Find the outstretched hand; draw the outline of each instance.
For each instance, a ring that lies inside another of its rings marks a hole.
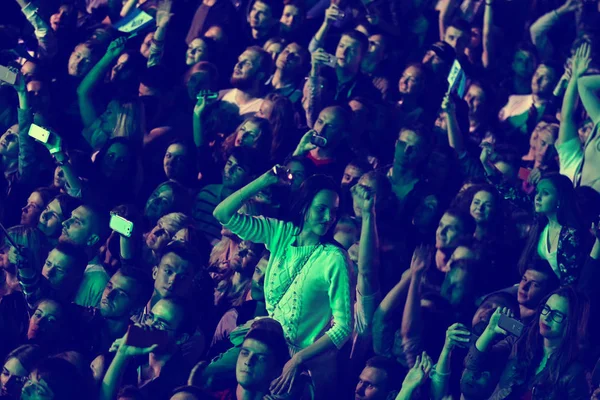
[[[402,389],[415,389],[424,384],[428,378],[433,365],[432,360],[425,351],[419,356],[417,356],[414,366],[409,370],[402,384]]]
[[[293,357],[284,365],[281,376],[277,378],[271,383],[270,390],[272,394],[277,395],[281,395],[286,394],[291,392],[294,383],[297,377],[301,371],[301,364]]]
[[[173,15],[171,12],[172,4],[172,0],[163,0],[159,3],[156,15],[156,24],[157,28],[164,28],[169,24],[170,20]]]
[[[137,356],[146,355],[154,351],[159,346],[155,344],[149,347],[142,348],[134,346],[127,344],[129,332],[127,332],[123,337],[114,341],[109,350],[109,352],[116,352],[121,355],[127,357],[132,357]]]
[[[123,51],[124,50],[127,39],[126,37],[119,37],[111,42],[108,47],[106,54],[108,56],[112,57],[116,57],[120,55]]]
[[[498,307],[492,315],[486,329],[495,335],[508,335],[507,331],[500,327],[499,326],[500,317],[503,315],[513,318],[515,314],[509,308],[505,307]]]
[[[591,47],[588,42],[584,42],[576,51],[575,55],[572,59],[572,75],[574,78],[578,78],[586,73],[591,61],[591,56],[590,58],[591,51]]]

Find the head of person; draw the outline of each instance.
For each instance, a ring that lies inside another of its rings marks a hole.
[[[423,66],[427,68],[436,76],[443,76],[447,75],[456,56],[456,52],[452,46],[445,42],[436,42],[427,50],[421,62]]]
[[[191,206],[191,197],[188,190],[184,186],[177,182],[173,181],[168,181],[159,185],[152,193],[147,200],[144,211],[144,215],[150,226],[155,226],[160,218],[167,214],[175,212],[189,213]]]
[[[477,81],[473,81],[469,86],[467,91],[465,94],[464,99],[469,108],[469,116],[470,120],[482,121],[486,118],[489,111],[489,104],[491,100],[489,100],[487,91],[483,84]]]
[[[154,36],[154,32],[150,32],[145,35],[144,39],[141,44],[139,52],[144,58],[148,59],[150,55],[150,49]]]
[[[35,76],[31,76],[27,81],[26,89],[29,96],[30,106],[34,113],[44,113],[48,112],[51,103],[50,86],[48,82],[40,77]],[[34,123],[36,117],[34,115]]]
[[[189,386],[182,386],[174,390],[169,400],[211,400],[212,398],[210,395],[203,391],[199,388],[195,386],[187,385]]]
[[[138,77],[142,72],[145,67],[146,60],[138,52],[130,51],[124,51],[117,59],[116,63],[113,67],[110,74],[110,81],[115,84],[128,86],[139,81]]]
[[[585,144],[595,125],[593,121],[592,120],[588,118],[581,124],[578,130],[578,134],[581,144]]]
[[[22,225],[18,225],[8,229],[8,235],[16,245],[22,247],[21,252],[24,253],[29,266],[38,269],[42,265],[44,254],[45,245],[45,241],[42,234],[35,228]],[[11,263],[9,255],[13,250],[11,242],[5,237],[0,246],[0,268],[5,270],[13,275],[17,272],[17,266]]]
[[[528,309],[536,309],[542,300],[551,292],[557,289],[560,283],[557,276],[546,260],[534,260],[524,271],[519,285],[517,298],[519,305]]]
[[[365,367],[360,374],[358,382],[355,389],[355,400],[389,400],[395,398],[400,385],[398,378],[399,374],[399,364],[392,358],[380,356],[376,356],[367,360]]]
[[[283,5],[280,1],[266,0],[254,0],[247,18],[247,21],[251,29],[253,38],[258,39],[264,38],[278,23],[282,15]]]
[[[58,238],[62,231],[62,223],[70,216],[73,211],[82,204],[80,200],[65,194],[60,194],[51,200],[40,214],[37,227],[45,236],[52,238]]]
[[[6,130],[0,137],[0,157],[3,159],[7,159],[16,160],[19,154],[19,134],[18,125],[16,124]]]
[[[460,195],[462,204],[458,206],[467,209],[478,225],[490,226],[499,228],[503,226],[503,217],[502,200],[497,191],[493,186],[485,184],[478,184],[468,188]]]
[[[196,155],[197,153],[195,148],[191,144],[179,140],[172,143],[168,146],[163,159],[163,167],[166,177],[170,180],[185,184],[197,178],[196,173],[196,162],[197,160]]]
[[[471,325],[478,334],[481,334],[488,324],[491,317],[497,308],[505,307],[510,309],[515,315],[519,315],[519,304],[511,294],[504,292],[496,292],[486,296],[474,314]]]
[[[361,64],[369,49],[369,40],[364,34],[355,30],[354,30],[343,33],[338,43],[335,53],[337,60],[337,67],[352,73],[356,73],[360,70]]]
[[[272,66],[272,59],[270,54],[258,46],[253,46],[248,48],[239,56],[231,77],[230,82],[233,87],[243,91],[258,88],[266,83],[271,74]]]
[[[138,268],[129,267],[119,269],[111,278],[107,284],[102,294],[100,305],[100,312],[103,317],[109,319],[128,319],[137,311],[144,307],[152,295],[152,290],[153,284],[149,274]]]
[[[340,217],[337,222],[334,233],[334,240],[338,243],[345,249],[348,251],[352,261],[356,261],[352,257],[355,253],[350,251],[350,248],[355,245],[359,241],[360,237],[360,228],[359,221],[355,218],[346,214]]]
[[[69,243],[83,247],[93,248],[102,243],[104,239],[108,236],[109,222],[109,213],[88,204],[83,204],[72,211],[70,217],[62,223],[62,233],[59,238],[59,242],[64,243]]]
[[[100,43],[89,41],[77,45],[70,56],[68,63],[68,75],[72,77],[82,79],[91,69],[99,58],[101,52]]]
[[[302,184],[306,179],[312,175],[313,166],[311,162],[304,157],[291,157],[286,161],[285,166],[290,172],[292,176],[291,184],[289,187],[291,193],[297,193],[300,188]]]
[[[83,277],[83,274],[88,262],[88,258],[83,248],[68,242],[62,242],[49,252],[42,268],[42,276],[47,279],[50,286],[54,289],[66,295],[76,290]]]
[[[199,256],[201,256],[203,260],[207,259],[212,247],[202,232],[195,226],[193,222],[191,222],[184,226],[175,233],[172,238],[171,242],[178,242],[188,247],[196,250]]]
[[[182,213],[170,213],[161,217],[149,233],[145,236],[145,243],[148,248],[154,251],[160,251],[170,243],[174,235],[180,230],[189,224],[190,220],[188,216]]]
[[[518,178],[518,174],[521,156],[513,145],[500,144],[495,146],[495,151],[490,159],[495,168],[501,173],[504,179],[510,182],[514,182]]]
[[[35,345],[22,345],[9,353],[5,358],[0,379],[0,394],[3,398],[12,399],[20,398],[21,391],[23,386],[27,380],[29,374],[43,357],[43,353],[39,346]]]
[[[129,181],[137,174],[137,153],[134,147],[133,138],[129,139],[125,137],[114,137],[109,140],[100,150],[95,158],[94,163],[100,176],[107,180],[124,184]],[[131,123],[138,118],[132,116],[132,118],[127,118]],[[123,118],[127,115],[123,113]]]
[[[247,184],[251,178],[257,174],[260,170],[260,166],[256,157],[260,157],[255,149],[244,147],[234,147],[230,152],[223,170],[223,185],[228,188],[237,190]]]
[[[537,185],[534,205],[536,213],[540,215],[547,216],[555,214],[561,226],[578,227],[580,223],[576,194],[571,181],[568,177],[555,172],[551,172],[542,176]]]
[[[282,50],[275,60],[275,68],[282,71],[283,73],[296,79],[303,77],[307,74],[310,64],[310,55],[306,49],[297,43],[293,42],[286,45]]]
[[[47,299],[40,301],[36,306],[34,311],[29,320],[27,335],[27,339],[33,342],[43,345],[47,345],[58,340],[63,333],[68,324],[67,319],[67,311],[63,305],[53,300]]]
[[[399,80],[398,87],[399,93],[404,97],[409,96],[415,98],[421,97],[425,89],[426,78],[425,75],[425,70],[421,64],[411,64],[405,68]]]
[[[236,365],[236,379],[239,386],[246,390],[256,392],[260,391],[267,392],[271,382],[281,374],[283,366],[289,357],[289,351],[284,338],[281,326],[275,321],[269,318],[270,324],[262,320],[261,327],[252,327],[244,338]]]
[[[363,202],[363,194],[366,193],[370,197],[375,197],[375,207],[377,211],[382,211],[390,204],[394,196],[390,182],[386,175],[384,173],[377,171],[369,171],[360,177],[356,185],[352,187],[351,193],[352,193],[353,208],[354,214],[357,218],[362,218]]]
[[[537,62],[535,50],[529,46],[521,46],[515,51],[512,63],[511,68],[515,76],[523,79],[527,79],[531,77],[536,69]]]
[[[324,175],[313,175],[303,183],[292,207],[290,213],[292,223],[298,227],[301,232],[306,230],[317,236],[323,241],[332,241],[335,226],[337,221],[340,199],[341,195],[339,185],[329,177]]]
[[[453,208],[448,210],[442,215],[436,233],[435,247],[439,250],[452,250],[457,248],[459,244],[468,241],[472,238],[475,231],[476,225],[475,221],[469,213],[457,208]]]
[[[189,67],[202,61],[211,61],[211,56],[215,53],[214,48],[214,40],[204,37],[199,37],[192,40],[189,44],[186,53],[186,65]]]
[[[555,143],[558,137],[559,124],[555,123],[548,123],[544,121],[539,122],[531,136],[530,145],[533,144],[533,151],[534,161],[536,166],[554,166],[558,159],[558,154],[555,147]]]
[[[458,56],[464,54],[465,50],[468,45],[470,41],[471,35],[471,29],[467,21],[460,19],[456,19],[450,23],[446,29],[444,36],[444,41],[454,48]]]
[[[51,357],[42,361],[37,365],[36,369],[29,374],[29,379],[25,384],[22,391],[21,399],[26,400],[53,400],[82,398],[86,397],[84,386],[82,377],[75,366],[63,358]]]
[[[72,3],[68,2],[63,2],[55,13],[51,15],[49,22],[52,30],[57,33],[65,33],[70,31],[76,27],[77,17],[77,11],[75,7]]]
[[[271,126],[268,120],[257,116],[253,116],[245,119],[238,127],[232,137],[234,146],[237,147],[247,147],[255,149],[260,152],[261,155],[266,156],[270,151],[272,136]]]
[[[388,47],[389,39],[387,36],[381,33],[377,33],[369,35],[368,40],[368,49],[362,61],[363,71],[369,64],[373,67],[377,66],[385,60],[388,56],[387,47]]]
[[[280,20],[280,29],[282,33],[287,34],[292,34],[300,30],[304,22],[306,17],[303,3],[299,1],[295,0],[284,0],[283,5],[284,3],[283,11]]]
[[[219,77],[219,73],[217,68],[213,63],[202,61],[193,65],[188,72],[189,76],[186,84],[189,98],[195,102],[199,93],[202,91],[209,91],[213,92],[217,90],[217,88]]]
[[[262,118],[269,122],[272,138],[272,142],[270,150],[272,157],[275,157],[282,151],[288,152],[291,147],[297,144],[293,143],[296,138],[294,133],[297,132],[296,113],[293,103],[286,97],[277,93],[270,93],[264,99],[260,106],[259,110],[256,115],[256,117]]]
[[[264,251],[262,256],[254,268],[254,272],[252,276],[251,291],[251,295],[252,299],[261,302],[265,301],[264,289],[264,285],[265,275],[270,255],[269,251]]]
[[[349,138],[349,130],[352,117],[352,113],[347,108],[340,106],[331,106],[325,108],[320,112],[316,121],[313,127],[314,131],[319,135],[327,139],[327,143],[326,148],[331,149],[335,149],[339,146],[344,144]]]
[[[434,232],[437,227],[437,224],[441,216],[443,209],[442,203],[438,197],[434,195],[429,195],[424,198],[421,201],[418,205],[413,215],[412,224],[417,228],[418,232],[425,233]]]
[[[549,64],[540,64],[536,69],[531,79],[531,89],[533,94],[543,98],[549,98],[552,94],[557,82],[558,82],[559,76],[556,68]]]
[[[394,157],[394,164],[401,165],[403,168],[414,169],[422,167],[427,160],[430,153],[429,145],[431,140],[429,132],[425,131],[424,127],[417,125],[411,127],[409,126],[402,128],[398,136],[396,143]]]
[[[167,332],[169,341],[167,345],[163,347],[159,346],[155,353],[171,352],[175,346],[179,345],[187,341],[192,334],[193,336],[196,326],[191,311],[190,307],[183,299],[173,297],[162,298],[154,305],[149,313],[145,315],[143,324],[153,327],[155,329]]]
[[[342,176],[341,187],[344,189],[349,189],[358,183],[359,180],[363,175],[372,170],[372,168],[368,161],[360,158],[356,158],[346,165],[344,172]]]
[[[235,253],[230,260],[230,266],[231,270],[238,272],[247,277],[252,277],[255,268],[260,259],[265,248],[263,244],[250,242],[250,241],[243,240],[239,245]]]
[[[280,37],[272,37],[265,42],[263,46],[263,50],[264,50],[270,54],[273,62],[275,62],[283,50],[286,44],[286,40]]]
[[[32,192],[28,198],[25,207],[22,208],[21,213],[21,219],[20,224],[30,226],[34,226],[38,223],[40,215],[50,201],[56,196],[57,192],[56,190],[50,187],[51,188],[39,188]]]
[[[472,250],[466,247],[459,246],[455,251],[451,257],[451,261],[447,265],[448,270],[441,285],[441,295],[452,307],[468,307],[473,306],[476,292],[475,283],[477,271],[481,266],[479,260],[469,255],[462,257],[458,256],[454,259],[452,259],[457,250],[462,249],[466,252],[472,252]]]
[[[159,261],[158,265],[153,267],[154,292],[162,298],[169,298],[173,297],[180,298],[189,298],[193,285],[193,281],[199,271],[201,266],[196,253],[187,246],[180,243],[170,243],[163,251]]]

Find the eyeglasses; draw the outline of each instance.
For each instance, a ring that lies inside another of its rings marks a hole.
[[[555,322],[560,323],[561,323],[567,318],[566,315],[556,310],[552,310],[549,306],[545,305],[541,312],[541,315],[544,316],[550,315],[550,319]]]
[[[171,329],[166,323],[160,320],[155,318],[154,314],[150,313],[143,315],[142,323],[145,325],[150,326],[159,330],[164,331],[175,331],[175,329]]]

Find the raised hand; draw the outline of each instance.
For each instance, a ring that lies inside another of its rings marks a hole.
[[[408,389],[415,389],[425,383],[428,378],[433,364],[431,358],[424,351],[421,356],[417,356],[414,366],[409,370],[402,384],[403,390]]]
[[[118,57],[123,51],[124,50],[127,39],[126,37],[119,37],[111,42],[108,47],[106,54],[106,55],[115,58],[113,57]]]
[[[499,322],[501,315],[505,315],[510,317],[514,317],[514,313],[510,309],[506,307],[497,308],[491,317],[486,330],[496,335],[507,335],[507,331],[499,327]]]
[[[481,147],[482,149],[480,155],[480,160],[483,165],[487,165],[489,161],[492,154],[493,154],[494,150],[492,145],[488,143],[482,143]]]
[[[455,112],[455,103],[454,101],[449,94],[446,94],[442,102],[441,107],[443,111],[447,114],[454,114]]]
[[[171,12],[172,4],[172,0],[162,0],[159,4],[157,9],[156,18],[156,24],[157,28],[165,28],[168,24],[170,20],[173,15]]]
[[[591,47],[588,42],[584,42],[576,51],[575,55],[572,59],[572,75],[574,78],[578,78],[586,73],[591,61],[590,55],[591,53]]]
[[[317,146],[311,143],[311,139],[312,135],[316,132],[314,130],[310,130],[304,134],[299,143],[295,151],[294,152],[294,156],[300,156],[304,155],[317,147]]]
[[[423,273],[431,263],[432,256],[432,252],[430,246],[418,246],[414,251],[411,263],[410,269],[413,275]]]
[[[126,344],[127,342],[129,331],[120,339],[116,339],[110,347],[109,352],[117,352],[121,355],[127,357],[132,357],[137,356],[146,355],[154,351],[159,346],[155,344],[149,347],[143,348],[137,347],[130,345]]]
[[[198,96],[196,104],[194,107],[194,114],[198,117],[202,115],[206,107],[207,102],[205,97],[203,96]]]
[[[457,347],[464,348],[468,346],[470,339],[471,334],[465,325],[459,323],[455,323],[448,328],[446,334],[446,338],[444,346],[447,350],[451,350]]]
[[[326,9],[325,14],[325,23],[329,23],[342,20],[345,16],[343,11],[335,4],[331,4],[329,8]]]
[[[566,1],[562,6],[557,9],[557,13],[561,14],[565,14],[577,11],[577,10],[581,9],[582,5],[582,0],[566,0]]]
[[[54,132],[51,132],[49,138],[47,142],[42,144],[48,149],[48,150],[50,154],[54,154],[59,153],[62,151],[62,139],[59,135]]]
[[[322,48],[319,48],[311,54],[311,64],[314,68],[319,67],[323,65],[327,65],[329,63],[330,59],[330,58],[329,54],[325,52]]]
[[[359,184],[355,184],[351,189],[352,193],[360,203],[360,207],[363,214],[370,213],[374,213],[375,198],[375,194],[367,190]]]

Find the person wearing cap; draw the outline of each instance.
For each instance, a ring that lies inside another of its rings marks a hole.
[[[432,71],[436,78],[442,79],[446,78],[456,57],[456,52],[448,43],[441,41],[432,44],[423,57],[422,64]]]

